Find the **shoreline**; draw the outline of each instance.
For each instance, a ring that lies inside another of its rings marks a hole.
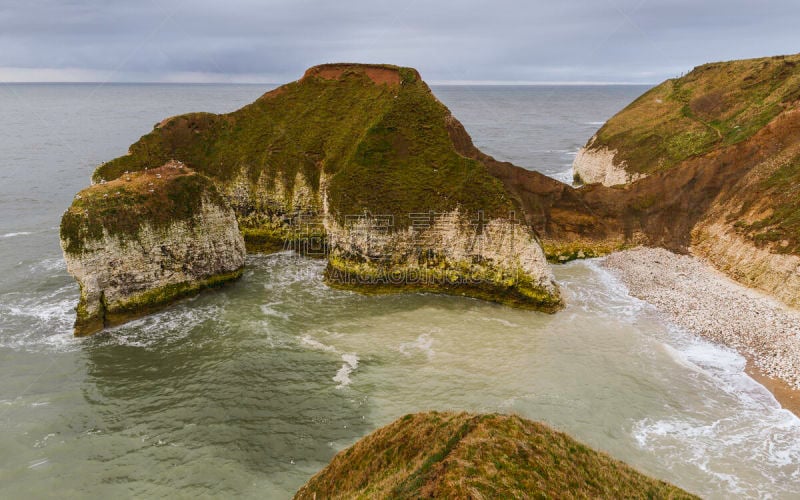
[[[732,280],[701,259],[693,256],[676,254],[664,249],[642,247],[611,254],[601,259],[601,266],[610,271],[624,283],[631,295],[649,303],[679,326],[700,337],[735,350],[746,359],[745,372],[772,393],[783,408],[800,417],[800,311],[792,309],[763,292],[748,288]]]
[[[800,390],[796,389],[789,385],[786,381],[766,375],[758,368],[750,358],[746,357],[747,361],[745,369],[745,373],[768,390],[780,404],[785,409],[791,412],[800,419]]]

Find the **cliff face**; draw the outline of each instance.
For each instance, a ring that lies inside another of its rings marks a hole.
[[[81,292],[75,327],[76,335],[86,335],[154,310],[174,300],[206,287],[217,285],[238,277],[244,265],[244,245],[233,211],[218,194],[210,182],[175,161],[162,167],[139,173],[124,174],[122,178],[93,186],[80,192],[62,220],[62,244],[68,270],[79,283]]]
[[[444,214],[426,213],[416,214],[415,224],[405,229],[392,230],[391,220],[363,216],[345,227],[330,221],[326,228],[332,250],[326,272],[327,281],[335,286],[380,292],[411,290],[449,293],[484,299],[518,307],[553,312],[563,307],[558,290],[538,241],[530,229],[518,221],[497,219],[483,220],[478,213],[472,218],[455,210]]]
[[[525,209],[481,158],[462,154],[449,131],[457,122],[413,69],[384,65],[330,64],[309,69],[302,79],[275,89],[244,108],[225,115],[195,113],[165,119],[129,148],[128,154],[99,166],[93,177],[98,190],[177,159],[214,193],[215,206],[236,218],[225,233],[201,205],[187,201],[190,213],[172,217],[169,206],[147,211],[139,221],[175,222],[180,218],[196,221],[193,231],[211,231],[232,245],[231,227],[238,227],[251,253],[291,249],[330,260],[326,277],[331,284],[367,292],[420,290],[467,295],[517,306],[553,312],[563,304],[534,231],[529,226],[516,224],[516,219],[526,220]],[[108,246],[107,258],[129,246],[128,239],[144,238],[138,226],[119,237],[119,246],[107,243],[103,232],[70,231],[77,218],[67,215],[61,229],[71,270],[82,283],[89,283],[91,274],[102,274],[103,262],[94,240]],[[194,261],[214,260],[220,247],[176,253],[173,260],[191,267]],[[166,284],[153,273],[136,272],[142,289],[163,289]],[[87,284],[86,300],[81,302],[81,316],[96,317],[98,297],[89,305],[89,295],[100,293]],[[224,274],[242,265],[238,252],[229,252],[230,261],[224,268]],[[133,304],[135,289],[123,288],[118,295]],[[167,237],[174,242],[194,235],[175,233]],[[207,278],[198,275],[177,277],[200,283]],[[87,204],[77,199],[68,215]],[[114,222],[109,219],[106,231],[115,232]],[[104,301],[114,295],[104,287]],[[143,203],[132,199],[131,206]]]
[[[692,251],[706,258],[716,266],[745,285],[767,291],[789,305],[800,308],[800,109],[792,109],[782,113],[749,141],[760,154],[754,155],[751,168],[720,192],[708,213],[692,231]]]
[[[576,181],[587,184],[599,183],[608,186],[612,186],[624,184],[643,178],[645,174],[627,171],[625,161],[615,164],[616,150],[610,150],[606,147],[598,147],[592,146],[596,140],[596,136],[589,141],[586,147],[580,149],[574,161],[573,168],[573,174]]]
[[[698,67],[684,77],[669,80],[648,91],[604,124],[583,150],[589,154],[576,158],[575,171],[587,182],[603,182],[608,185],[622,183],[616,173],[608,179],[592,174],[601,170],[613,171],[624,170],[629,179],[679,167],[686,160],[737,144],[750,138],[800,98],[800,56],[796,55],[706,64]]]
[[[486,155],[476,149],[466,131],[412,69],[385,65],[332,64],[309,69],[301,80],[279,87],[238,111],[223,115],[196,113],[166,119],[130,147],[129,153],[97,168],[93,190],[174,159],[184,162],[218,209],[235,218],[249,252],[267,252],[288,249],[329,259],[326,278],[330,284],[368,292],[419,290],[459,294],[554,312],[562,302],[545,262],[597,256],[626,247],[643,244],[703,255],[736,279],[769,292],[796,306],[799,293],[800,228],[796,192],[798,169],[799,56],[705,64],[681,79],[670,80],[646,93],[603,126],[579,156],[575,172],[589,184],[578,189]],[[81,254],[100,250],[93,242],[116,234],[121,249],[145,226],[214,217],[182,188],[168,189],[178,196],[169,207],[140,196],[112,213],[102,204],[76,200],[61,223],[65,253],[80,281],[88,283],[104,264]],[[88,286],[78,317],[97,317],[99,287]],[[230,272],[241,265],[239,257],[231,257],[231,264],[180,279],[202,284],[210,275]],[[81,209],[91,223],[96,213],[115,214],[102,224],[79,225]],[[162,289],[164,284],[153,274],[135,290]],[[216,249],[187,253],[181,265],[191,267],[196,255],[213,255]]]
[[[681,79],[669,80],[649,91],[606,123],[589,143],[574,165],[575,172],[588,182],[623,184],[611,190],[603,185],[590,185],[578,191],[581,199],[612,222],[610,232],[639,231],[644,243],[702,256],[741,283],[766,291],[792,306],[800,305],[800,201],[797,196],[800,166],[800,55],[702,65]]]
[[[513,416],[479,415],[430,412],[406,416],[364,438],[335,457],[332,462],[298,491],[295,498],[521,498],[697,498],[663,481],[651,479],[609,456],[592,450],[562,433],[556,432],[544,425]]]

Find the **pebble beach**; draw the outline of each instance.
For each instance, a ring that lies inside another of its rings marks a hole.
[[[796,394],[800,391],[800,311],[792,309],[763,293],[748,288],[730,279],[699,258],[676,254],[663,249],[649,248],[638,248],[612,254],[602,259],[602,265],[618,277],[627,287],[631,295],[651,304],[676,324],[697,335],[736,350],[751,362],[762,377],[781,381]],[[768,386],[778,397],[778,391]]]

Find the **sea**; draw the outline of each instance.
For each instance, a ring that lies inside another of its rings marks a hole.
[[[67,273],[58,241],[59,218],[99,163],[118,156],[164,117],[191,111],[227,112],[239,108],[272,87],[265,85],[98,84],[0,84],[0,498],[121,498],[125,497],[288,498],[336,454],[365,435],[403,415],[428,410],[514,413],[548,424],[647,473],[708,498],[800,498],[800,421],[744,372],[745,360],[737,353],[697,338],[669,322],[649,305],[636,299],[595,260],[573,262],[553,269],[569,305],[556,315],[516,310],[472,299],[424,294],[369,296],[327,288],[322,279],[323,263],[288,253],[249,256],[241,281],[177,303],[161,312],[84,339],[71,336],[79,287]],[[440,86],[432,89],[463,123],[480,149],[494,156],[569,182],[574,154],[606,120],[648,88],[639,86]]]

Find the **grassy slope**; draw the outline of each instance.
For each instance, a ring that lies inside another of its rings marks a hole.
[[[514,416],[457,414],[432,412],[407,416],[375,432],[336,456],[331,463],[298,491],[296,498],[417,498],[424,497],[447,498],[529,498],[574,497],[631,498],[696,498],[671,485],[646,477],[623,463],[590,449],[564,434],[537,423]]]
[[[197,212],[203,199],[215,201],[224,206],[223,202],[209,180],[182,166],[171,164],[143,172],[130,173],[110,182],[94,185],[79,192],[72,204],[62,217],[60,234],[66,243],[65,251],[74,255],[82,252],[85,241],[101,239],[104,230],[110,234],[135,236],[144,222],[156,228],[167,226],[175,221],[190,221]]]
[[[346,64],[344,73],[337,79],[309,76],[268,93],[250,105],[227,115],[195,113],[167,119],[132,146],[129,154],[107,163],[97,169],[94,180],[118,178],[125,170],[136,171],[175,159],[223,183],[232,180],[243,168],[254,183],[263,175],[272,182],[281,182],[290,190],[298,171],[302,172],[314,189],[318,189],[321,171],[331,176],[329,199],[331,210],[340,217],[365,212],[395,215],[397,225],[406,227],[408,213],[449,210],[458,205],[468,211],[484,210],[489,215],[502,215],[511,210],[511,204],[499,181],[490,176],[481,163],[458,155],[448,137],[444,120],[449,113],[412,69],[380,66],[400,73],[402,84],[375,83],[366,75],[364,66]]]
[[[800,55],[795,55],[707,64],[698,67],[682,78],[668,80],[643,95],[607,122],[598,132],[595,146],[604,146],[617,151],[615,162],[625,162],[627,171],[649,173],[674,167],[687,158],[704,154],[719,148],[738,143],[750,137],[794,102],[800,99]]]
[[[746,186],[734,195],[733,199],[737,202],[738,210],[731,212],[727,218],[737,233],[741,234],[761,248],[767,247],[772,253],[800,255],[800,155],[795,155],[781,164],[754,184]],[[747,215],[753,213],[761,214],[753,220]]]

